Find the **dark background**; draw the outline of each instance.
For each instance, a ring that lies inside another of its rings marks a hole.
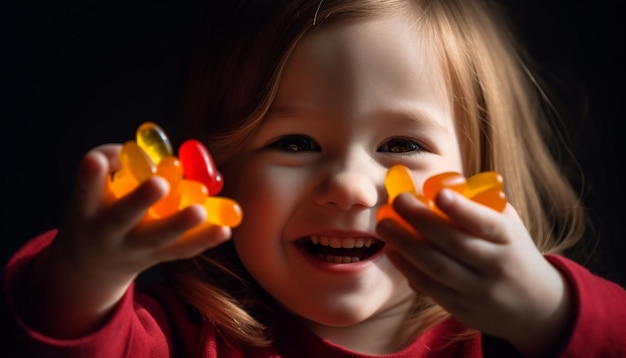
[[[3,7],[1,56],[2,60],[2,132],[2,226],[0,251],[3,264],[17,247],[33,236],[57,225],[71,192],[76,165],[86,151],[95,145],[132,139],[138,124],[150,120],[162,124],[166,130],[176,114],[197,21],[203,10],[218,11],[209,0],[203,5],[172,1],[129,1],[116,5],[103,1],[37,1]],[[581,191],[582,204],[588,208],[596,230],[597,246],[588,265],[595,273],[626,285],[625,242],[621,228],[626,219],[625,189],[620,175],[626,152],[621,143],[624,118],[624,28],[617,1],[569,2],[551,0],[503,1],[518,33],[539,65],[537,69],[559,100],[555,104],[562,112],[565,130],[578,163],[583,179],[571,179]]]

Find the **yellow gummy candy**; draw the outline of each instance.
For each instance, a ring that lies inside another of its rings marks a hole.
[[[139,126],[136,132],[136,139],[137,145],[143,149],[151,159],[153,163],[158,165],[163,158],[173,155],[172,147],[169,139],[163,130],[157,125],[151,122],[145,122]]]
[[[389,197],[387,202],[391,203],[395,197],[401,193],[406,192],[416,194],[413,181],[410,172],[406,166],[400,165],[395,165],[388,169],[385,179],[385,183]]]

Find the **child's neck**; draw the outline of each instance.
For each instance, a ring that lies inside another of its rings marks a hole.
[[[398,333],[406,319],[408,313],[414,304],[414,296],[410,295],[398,304],[366,320],[351,326],[343,327],[336,327],[321,325],[319,323],[311,321],[306,321],[305,324],[311,331],[320,337],[327,339],[335,344],[359,353],[373,355],[380,355],[394,353],[404,348],[404,344],[398,341]]]

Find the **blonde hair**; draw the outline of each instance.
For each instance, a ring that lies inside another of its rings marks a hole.
[[[453,97],[458,130],[461,137],[464,169],[468,176],[488,169],[500,172],[505,179],[505,191],[510,202],[517,210],[540,251],[547,253],[561,253],[581,239],[585,230],[586,218],[578,197],[561,171],[545,142],[548,132],[545,97],[524,61],[523,53],[513,39],[496,7],[484,1],[460,0],[296,0],[292,1],[255,1],[232,5],[232,12],[219,13],[219,18],[213,20],[210,34],[205,39],[189,92],[189,104],[182,129],[194,137],[206,132],[204,140],[219,166],[241,147],[260,125],[276,93],[282,70],[290,54],[306,34],[320,27],[347,19],[364,18],[409,8],[415,16],[415,27],[425,38],[446,71],[448,88]],[[214,322],[223,334],[246,344],[261,346],[271,342],[271,328],[259,299],[262,291],[247,274],[238,260],[231,244],[227,243],[196,258],[169,264],[167,272],[179,294],[204,317]],[[399,339],[405,342],[449,315],[425,297],[418,297],[414,311],[407,319],[405,332]]]

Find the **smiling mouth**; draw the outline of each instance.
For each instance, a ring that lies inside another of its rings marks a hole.
[[[384,246],[382,242],[376,239],[368,237],[344,237],[320,235],[314,235],[304,239],[304,249],[310,254],[320,260],[333,263],[355,263],[367,259],[372,256]]]

